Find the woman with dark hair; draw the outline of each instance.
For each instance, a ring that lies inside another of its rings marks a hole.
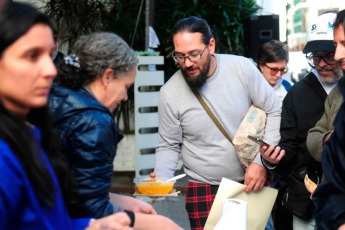
[[[165,228],[180,229],[177,225],[167,218],[156,214],[152,206],[145,202],[132,197],[110,193],[111,179],[113,171],[113,163],[115,156],[118,142],[122,139],[122,135],[119,131],[112,114],[115,108],[123,101],[127,100],[127,90],[133,84],[137,71],[138,59],[133,51],[122,38],[112,33],[99,32],[81,36],[74,45],[74,55],[68,55],[58,69],[58,74],[51,92],[49,102],[52,110],[54,125],[60,135],[63,145],[63,154],[72,168],[73,176],[77,184],[77,202],[71,209],[72,215],[78,217],[103,217],[118,212],[125,211],[131,218],[131,225],[136,229],[161,229]]]
[[[287,64],[289,60],[288,48],[287,45],[280,41],[276,40],[271,40],[259,46],[258,56],[257,61],[258,67],[264,77],[267,81],[273,88],[278,97],[283,100],[287,93],[287,91],[292,87],[292,83],[282,78],[283,74],[287,73],[288,69]]]
[[[286,44],[278,40],[270,40],[259,47],[258,53],[257,64],[259,69],[263,76],[272,87],[279,98],[283,100],[290,88],[292,87],[293,83],[282,78],[283,74],[285,74],[288,70],[287,64],[289,60],[288,48]],[[275,175],[272,176],[271,187],[279,189],[278,195],[271,216],[266,227],[266,230],[271,229],[283,230],[287,230],[292,229],[292,215],[283,207],[281,203],[282,197],[286,189],[286,183],[285,179],[279,178]]]
[[[1,229],[84,229],[89,225],[89,229],[98,229],[106,224],[107,228],[101,229],[129,229],[130,218],[124,213],[120,213],[107,218],[93,221],[89,218],[79,219],[71,219],[67,211],[63,197],[67,200],[71,199],[67,196],[71,194],[68,171],[59,155],[59,148],[51,125],[50,114],[47,106],[48,96],[52,82],[57,72],[51,59],[51,55],[55,48],[51,26],[48,18],[31,6],[23,3],[8,3],[0,14],[0,167],[1,171],[0,192],[0,221]]]

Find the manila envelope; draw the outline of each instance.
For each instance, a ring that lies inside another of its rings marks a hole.
[[[276,199],[278,191],[277,189],[270,188],[265,186],[261,191],[245,193],[244,190],[246,186],[244,185],[226,178],[222,178],[219,188],[212,206],[207,220],[205,225],[204,230],[211,230],[214,228],[221,216],[222,208],[222,200],[230,198],[234,198],[246,201],[248,205],[247,220],[247,230],[264,230]]]

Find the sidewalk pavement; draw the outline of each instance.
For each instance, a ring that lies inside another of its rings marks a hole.
[[[187,178],[185,177],[175,182],[175,190],[182,192],[176,197],[165,197],[156,199],[153,203],[152,198],[139,196],[135,198],[137,198],[145,201],[151,204],[155,209],[158,214],[165,216],[171,219],[185,230],[190,230],[189,220],[185,208],[185,187],[187,183]],[[133,180],[135,176],[135,172],[114,172],[112,179],[111,192],[119,194],[127,195],[131,196],[135,192]],[[177,171],[174,175],[178,175],[183,173],[183,171]]]

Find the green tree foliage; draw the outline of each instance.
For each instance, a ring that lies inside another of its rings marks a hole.
[[[216,41],[216,52],[221,53],[243,54],[243,19],[256,12],[260,8],[253,0],[155,0],[155,6],[153,27],[159,39],[161,44],[156,51],[159,51],[161,55],[165,56],[165,65],[157,68],[163,68],[166,81],[177,69],[171,57],[173,50],[172,38],[170,32],[174,24],[181,19],[190,16],[197,16],[205,19],[210,26]],[[54,20],[58,28],[60,36],[60,42],[68,43],[69,51],[70,52],[74,43],[79,36],[92,32],[99,31],[105,31],[114,32],[120,36],[129,44],[133,43],[133,49],[142,52],[145,48],[145,6],[142,8],[137,29],[135,35],[134,33],[139,12],[142,0],[41,0],[45,3],[42,10],[51,18]],[[133,108],[134,94],[132,89],[130,89],[128,102],[124,103],[118,108],[117,116],[119,120],[119,114],[123,113],[126,118],[129,110]],[[130,132],[129,127],[129,122],[125,122],[125,128],[124,132]]]
[[[224,53],[243,54],[243,49],[242,43],[243,37],[243,25],[242,23],[243,19],[256,12],[259,8],[259,7],[254,0],[220,0],[216,1],[206,0],[191,1],[181,0],[172,0],[168,1],[162,0],[156,0],[155,21],[155,28],[157,33],[164,44],[171,44],[170,30],[177,21],[188,16],[197,16],[205,19],[210,26],[217,43],[216,51],[220,53]],[[166,47],[167,51],[172,51],[172,47],[168,45]]]
[[[70,51],[72,48],[74,43],[79,36],[92,32],[103,31],[115,32],[125,40],[129,45],[133,34],[133,29],[135,25],[138,12],[141,0],[59,0],[42,0],[44,4],[43,11],[51,18],[55,21],[59,31],[61,43],[68,43],[69,49]],[[136,36],[136,41],[134,49],[143,50],[145,39],[144,24],[145,26],[144,14],[143,12],[139,22],[140,26]]]
[[[161,42],[161,49],[168,58],[173,50],[170,33],[170,30],[177,21],[185,17],[192,16],[197,16],[206,19],[210,26],[215,37],[217,43],[216,52],[223,53],[243,54],[243,26],[242,22],[244,18],[256,12],[260,7],[252,0],[167,0],[155,0],[155,18],[153,26]],[[114,32],[121,36],[130,44],[132,39],[141,0],[42,0],[45,4],[43,9],[47,15],[54,19],[60,31],[63,42],[67,42],[72,46],[74,42],[80,35],[96,31],[109,31]],[[140,18],[138,29],[135,35],[133,47],[136,50],[143,50],[145,46],[145,16],[143,11]]]
[[[228,53],[242,55],[243,53],[243,19],[256,12],[260,7],[256,4],[254,0],[219,0],[215,1],[211,0],[168,0],[156,0],[155,21],[153,26],[159,38],[162,45],[159,51],[167,58],[166,61],[165,72],[167,77],[170,77],[172,73],[177,71],[171,58],[170,58],[173,52],[173,47],[171,33],[170,34],[171,29],[177,21],[183,18],[191,16],[197,16],[206,20],[211,28],[211,29],[216,41],[216,53]]]

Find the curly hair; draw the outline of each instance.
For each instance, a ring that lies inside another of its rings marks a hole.
[[[97,32],[81,36],[75,43],[73,52],[79,57],[80,68],[64,63],[61,64],[58,70],[58,75],[55,81],[58,84],[72,89],[77,90],[95,80],[96,78],[101,77],[104,71],[110,67],[114,72],[114,76],[117,78],[133,69],[137,67],[139,61],[135,53],[121,37],[113,33],[103,32]]]

